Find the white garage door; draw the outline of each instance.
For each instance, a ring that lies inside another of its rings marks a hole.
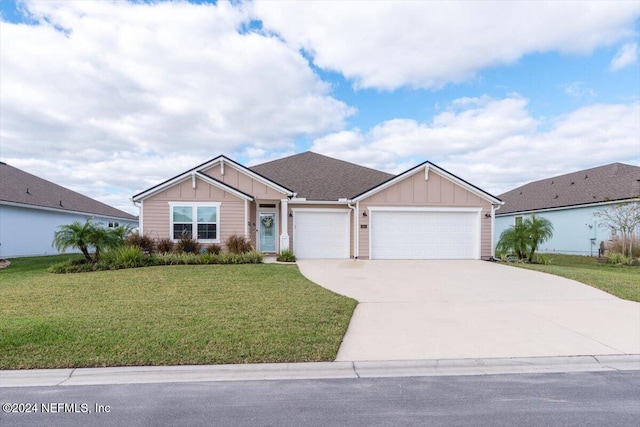
[[[479,213],[466,211],[372,211],[370,228],[371,248],[371,259],[480,259],[480,238]]]
[[[350,258],[349,211],[341,210],[310,210],[294,209],[294,252],[297,258]]]

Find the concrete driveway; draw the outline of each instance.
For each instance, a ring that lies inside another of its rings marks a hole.
[[[342,361],[515,357],[622,354],[640,354],[640,303],[625,301],[586,285],[560,277],[483,261],[403,261],[301,260],[297,263],[302,273],[312,281],[337,293],[351,297],[359,302],[336,359]]]

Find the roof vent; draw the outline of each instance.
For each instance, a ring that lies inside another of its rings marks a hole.
[[[32,195],[31,194],[29,190],[29,188],[26,189],[26,194]]]
[[[575,185],[575,182],[573,181],[569,184],[571,185]]]
[[[551,185],[555,184],[554,183],[553,179],[551,182]]]
[[[519,194],[522,195],[522,191],[520,191]]]
[[[557,193],[554,198],[555,199],[559,199],[557,198],[559,197]]]
[[[584,178],[584,179],[588,179],[588,174],[586,174]]]
[[[62,200],[59,201],[59,206],[62,207],[64,207],[62,203]]]

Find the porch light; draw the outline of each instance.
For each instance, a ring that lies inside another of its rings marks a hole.
[[[365,217],[369,216],[368,215],[367,212],[363,212],[362,216]]]

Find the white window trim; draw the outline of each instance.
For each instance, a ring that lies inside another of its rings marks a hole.
[[[221,227],[221,202],[169,202],[169,214],[170,218],[169,225],[169,236],[172,241],[176,242],[179,240],[174,238],[173,231],[174,227],[173,216],[173,207],[190,207],[194,210],[192,218],[192,230],[194,231],[195,237],[191,236],[199,242],[204,243],[220,243]],[[217,209],[216,220],[216,239],[197,239],[197,207],[214,207]]]

